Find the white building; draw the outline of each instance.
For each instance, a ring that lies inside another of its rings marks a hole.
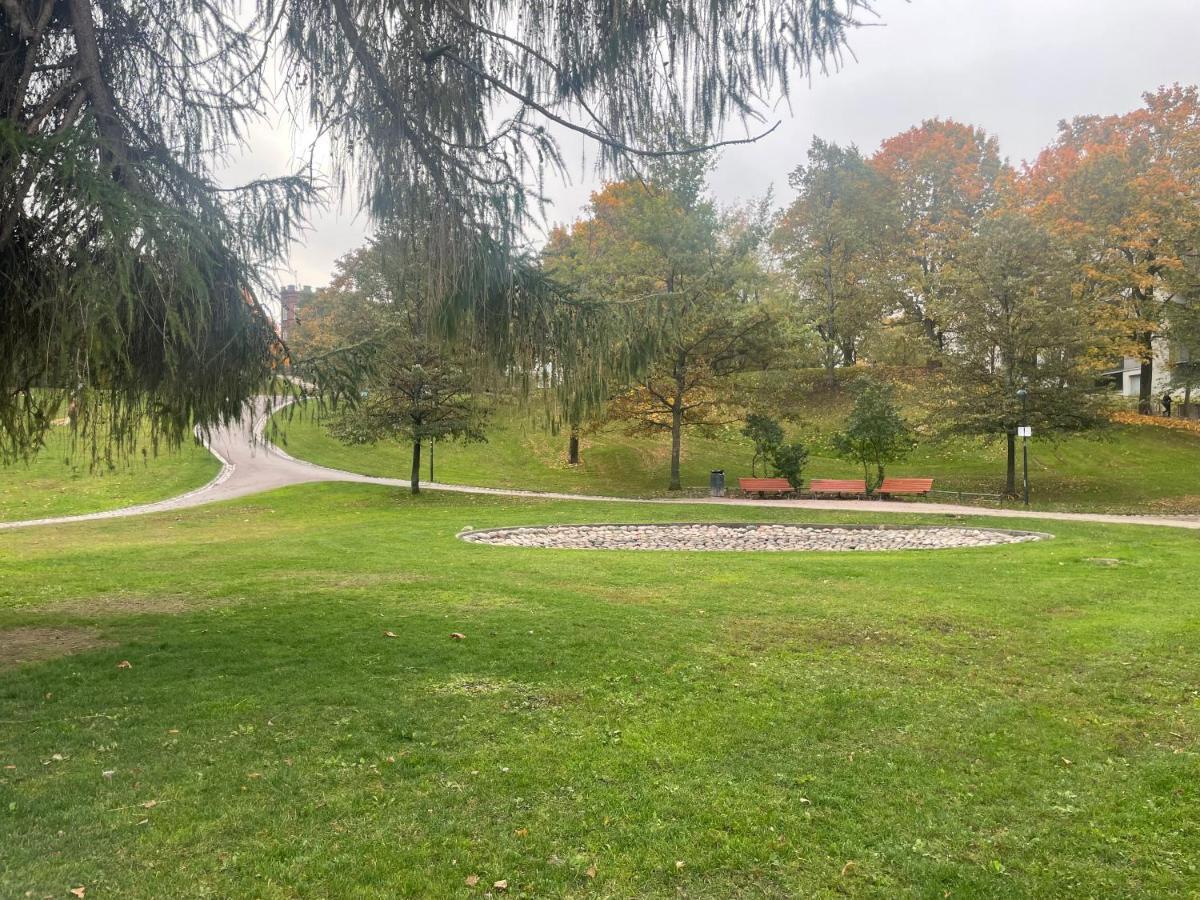
[[[1189,362],[1188,350],[1181,345],[1156,337],[1154,345],[1153,384],[1151,390],[1151,396],[1156,399],[1171,389],[1171,369],[1174,364]],[[1103,374],[1113,379],[1123,396],[1136,398],[1140,396],[1141,382],[1141,359],[1134,357],[1125,357],[1120,368],[1115,368]]]

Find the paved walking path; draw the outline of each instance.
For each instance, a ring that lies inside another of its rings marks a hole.
[[[262,398],[242,421],[231,427],[215,429],[207,446],[224,463],[221,471],[209,484],[185,494],[153,503],[88,514],[0,523],[0,530],[118,518],[185,509],[256,494],[286,486],[318,482],[351,482],[408,488],[408,480],[367,476],[321,466],[295,459],[261,437],[269,408]],[[747,498],[655,498],[650,500],[552,492],[543,492],[422,482],[422,489],[508,497],[612,503],[693,504],[850,511],[855,512],[925,514],[1146,525],[1200,530],[1200,516],[1121,515],[992,509],[954,504],[883,501],[825,500],[762,500]]]

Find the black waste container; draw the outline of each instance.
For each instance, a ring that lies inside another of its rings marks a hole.
[[[713,497],[723,497],[725,494],[725,475],[724,470],[712,470],[710,473],[710,495]]]

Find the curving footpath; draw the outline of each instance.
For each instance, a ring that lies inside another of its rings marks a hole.
[[[295,459],[263,438],[262,432],[271,408],[265,398],[259,398],[238,424],[213,430],[205,444],[224,466],[211,482],[186,494],[156,502],[95,513],[0,523],[0,530],[119,518],[185,509],[256,494],[287,486],[320,482],[350,482],[409,488],[408,480],[370,476],[334,469]],[[884,501],[808,500],[762,500],[747,498],[664,498],[644,499],[493,488],[422,482],[422,489],[519,498],[597,502],[676,505],[697,504],[867,512],[887,512],[1018,519],[1142,525],[1200,530],[1200,516],[1125,515],[989,509],[955,504]]]

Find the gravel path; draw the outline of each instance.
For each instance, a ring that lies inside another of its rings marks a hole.
[[[1035,532],[948,526],[813,525],[674,523],[670,524],[615,524],[528,526],[461,532],[458,537],[467,542],[495,546],[556,549],[786,552],[791,551],[883,551],[948,549],[1031,542],[1052,536]]]
[[[261,397],[240,424],[215,430],[207,446],[224,463],[221,471],[209,484],[183,495],[152,503],[89,514],[0,523],[0,530],[108,519],[179,510],[247,496],[291,485],[319,482],[351,482],[408,488],[407,480],[360,475],[297,460],[260,437],[270,407]],[[892,512],[1036,520],[1146,525],[1200,530],[1200,516],[1165,516],[1068,513],[985,508],[942,503],[836,500],[762,500],[750,498],[659,498],[648,500],[552,492],[528,491],[421,482],[423,489],[508,497],[612,503],[635,503],[743,506],[863,512]]]

